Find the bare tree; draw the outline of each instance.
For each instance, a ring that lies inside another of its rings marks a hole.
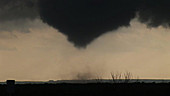
[[[133,78],[133,77],[132,73],[127,71],[128,72],[123,73],[117,72],[116,73],[112,72],[111,75],[113,83],[129,83]],[[138,79],[138,78],[137,77],[137,79]]]
[[[132,78],[133,80],[133,76],[132,73],[127,71],[127,72],[124,73],[124,83],[129,83]]]
[[[121,81],[122,75],[123,74],[118,72],[114,73],[112,71],[111,75],[113,83],[120,83]]]

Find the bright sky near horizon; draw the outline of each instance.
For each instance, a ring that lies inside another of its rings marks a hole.
[[[60,33],[56,30],[49,26],[41,22],[41,20],[38,19],[28,22],[28,24],[33,26],[28,30],[31,31],[27,33],[19,31],[13,31],[9,32],[3,31],[0,32],[0,82],[9,79],[13,79],[22,81],[25,80],[45,80],[45,81],[53,79],[53,80],[62,79],[77,79],[81,76],[87,78],[99,78],[97,77],[106,78],[111,78],[110,72],[124,72],[129,71],[135,76],[139,76],[139,78],[170,78],[170,49],[170,29],[166,29],[161,27],[155,28],[147,28],[147,26],[138,22],[136,18],[131,21],[131,27],[120,27],[117,31],[108,33],[98,38],[84,49],[79,49],[74,47],[72,43],[68,42],[66,36]]]

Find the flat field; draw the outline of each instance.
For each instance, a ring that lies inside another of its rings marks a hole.
[[[97,83],[79,84],[73,84],[63,83],[61,84],[16,84],[15,87],[15,95],[13,96],[168,96],[168,95],[170,96],[170,83],[116,83],[112,84],[108,83]],[[5,85],[0,85],[0,96],[8,96],[7,90],[6,92],[7,86]]]

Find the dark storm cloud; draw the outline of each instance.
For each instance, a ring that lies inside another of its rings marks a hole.
[[[34,19],[38,16],[37,3],[36,4],[37,0],[1,0],[0,3],[0,22],[10,21],[11,20],[26,19]]]
[[[28,32],[30,27],[32,27],[27,23],[34,20],[39,17],[39,15],[37,3],[37,0],[0,0],[0,31],[12,31],[16,30],[17,31]]]
[[[68,36],[68,40],[74,43],[76,45],[74,46],[79,46],[84,47],[96,38],[105,33],[108,31],[115,30],[123,26],[129,26],[131,19],[135,18],[136,14],[137,13],[138,13],[138,17],[140,22],[147,24],[150,27],[157,27],[163,25],[161,26],[168,27],[170,24],[170,0],[40,0],[39,4],[40,6],[40,15],[42,19],[45,23],[47,23],[55,28],[59,29],[62,33]]]
[[[63,33],[68,36],[68,40],[74,43],[75,45],[76,46],[81,47],[79,46],[84,47],[96,38],[101,35],[108,31],[115,30],[120,27],[123,26],[129,26],[129,21],[130,23],[131,19],[135,17],[136,7],[137,6],[135,2],[133,2],[129,3],[129,0],[40,0],[40,13],[42,20],[55,28],[56,28]]]
[[[115,30],[121,27],[125,26],[129,26],[132,19],[136,17],[136,13],[138,13],[138,17],[139,21],[146,24],[150,27],[156,27],[160,26],[169,27],[170,25],[170,0],[0,0],[0,30],[10,31],[13,30],[22,30],[27,32],[30,27],[27,23],[40,17],[44,22],[53,27],[57,29],[68,37],[68,40],[73,43],[78,47],[86,47],[88,44],[101,35],[109,31]]]
[[[156,27],[161,26],[161,25],[165,27],[169,27],[170,25],[170,0],[143,0],[143,2],[141,2],[141,5],[139,9],[139,20],[143,23],[147,24],[150,27]]]

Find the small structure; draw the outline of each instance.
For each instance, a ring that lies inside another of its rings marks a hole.
[[[9,96],[14,96],[15,92],[15,80],[8,80],[6,81],[7,87],[7,92]]]

